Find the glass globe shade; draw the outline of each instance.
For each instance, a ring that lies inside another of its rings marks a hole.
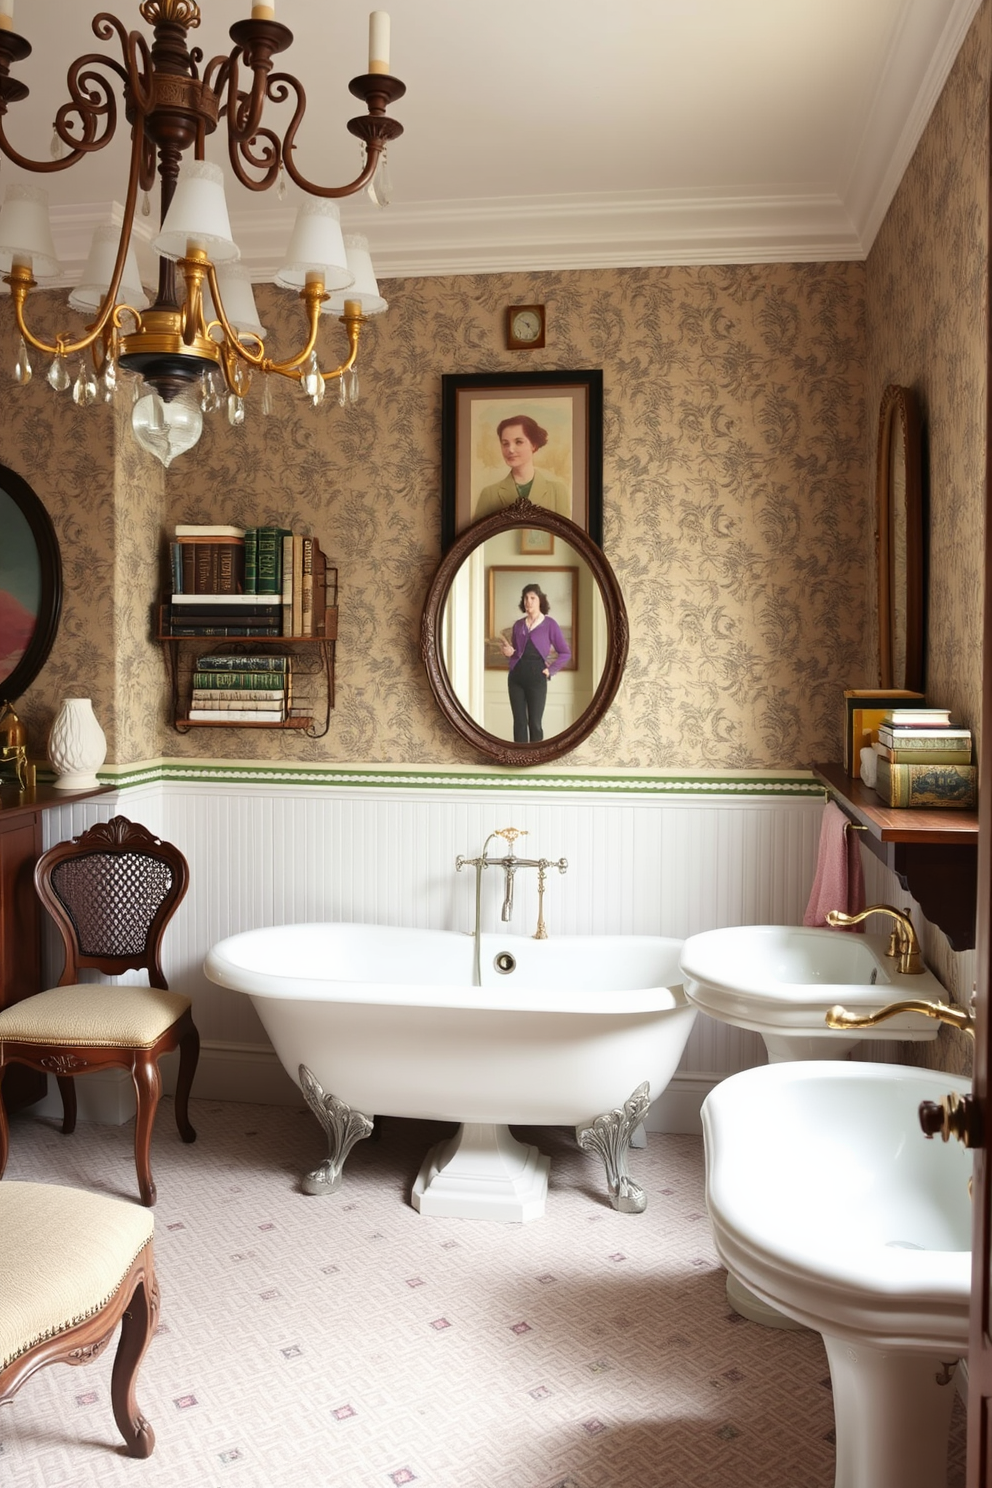
[[[196,403],[186,393],[167,403],[163,401],[157,392],[152,391],[139,399],[132,410],[132,429],[139,444],[168,468],[173,459],[195,445],[202,434],[202,413]]]

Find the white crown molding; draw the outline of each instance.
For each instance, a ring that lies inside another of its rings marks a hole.
[[[841,200],[830,194],[770,195],[759,193],[731,198],[654,194],[588,194],[571,198],[528,198],[434,203],[416,206],[395,205],[383,209],[344,206],[345,227],[367,235],[377,274],[381,279],[627,267],[858,259],[865,252]],[[231,216],[232,230],[255,282],[272,281],[292,227],[293,208],[280,207]],[[50,287],[72,283],[86,257],[92,228],[109,217],[106,205],[52,209],[53,236],[64,273]],[[154,229],[136,223],[136,231],[147,241]],[[147,282],[148,260],[141,265]]]
[[[862,139],[844,194],[867,256],[929,120],[982,0],[952,0],[949,14],[940,7],[907,7],[893,36],[879,86],[863,132]]]
[[[944,0],[939,4],[906,6],[889,37],[880,81],[861,124],[848,179],[838,186],[752,187],[728,193],[684,192],[589,193],[566,196],[441,200],[375,208],[364,194],[342,202],[343,227],[367,235],[377,274],[381,279],[686,265],[853,260],[866,258],[982,0]],[[296,204],[251,196],[247,209],[231,203],[232,230],[255,282],[271,281],[292,228]],[[85,259],[93,227],[109,218],[120,222],[121,206],[85,204],[52,209],[53,234],[64,272],[51,288],[74,282]],[[135,223],[143,279],[154,281],[154,260],[145,246],[156,231],[150,218]]]

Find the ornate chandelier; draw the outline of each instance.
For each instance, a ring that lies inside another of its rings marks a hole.
[[[250,17],[231,26],[232,49],[199,69],[204,53],[188,46],[188,33],[201,25],[196,0],[142,0],[140,15],[154,29],[153,43],[106,12],[94,17],[91,29],[102,42],[118,39],[122,61],[94,52],[75,59],[67,73],[68,98],[55,115],[52,159],[32,160],[19,153],[7,138],[7,111],[29,92],[10,68],[31,54],[31,44],[13,30],[14,0],[0,0],[0,151],[23,171],[44,174],[69,168],[108,144],[117,130],[119,89],[132,138],[122,224],[98,230],[80,285],[68,297],[89,322],[83,335],[58,334],[51,343],[30,332],[24,316],[27,297],[39,279],[59,273],[44,190],[31,185],[8,186],[0,216],[0,271],[9,285],[21,341],[14,376],[22,385],[32,378],[29,347],[53,357],[47,380],[82,405],[113,397],[119,368],[136,375],[132,425],[137,439],[166,465],[200,438],[203,412],[225,404],[232,424],[244,421],[244,400],[254,373],[264,377],[263,410],[268,412],[273,375],[296,381],[315,405],[323,399],[326,382],[337,378],[341,403],[357,397],[356,361],[361,328],[368,316],[384,310],[364,238],[343,239],[336,200],[366,189],[383,203],[381,178],[387,144],[403,132],[385,109],[405,93],[404,84],[388,73],[389,16],[379,11],[371,14],[369,70],[348,85],[369,111],[346,126],[365,145],[362,169],[346,186],[321,186],[304,178],[294,163],[295,139],[307,105],[303,86],[290,74],[273,70],[273,60],[293,43],[292,31],[275,20],[273,4],[252,4]],[[304,343],[294,357],[268,358],[248,277],[231,234],[221,170],[204,159],[205,140],[220,126],[226,129],[230,167],[239,182],[255,192],[284,186],[287,175],[305,194],[277,285],[298,290],[305,314]],[[157,297],[151,306],[141,286],[132,240],[138,195],[149,192],[158,174],[161,185],[160,231],[150,245],[159,258]],[[337,313],[347,335],[348,353],[340,365],[322,370],[315,345],[322,312]],[[262,123],[265,103],[296,102],[283,138]],[[67,363],[81,357],[75,382]]]

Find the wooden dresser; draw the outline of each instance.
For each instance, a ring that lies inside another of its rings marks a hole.
[[[79,791],[56,790],[50,785],[38,785],[26,792],[19,792],[14,784],[0,783],[0,1007],[5,1007],[42,989],[42,908],[34,890],[33,869],[43,849],[42,816],[47,808],[110,792],[111,786]],[[25,1066],[11,1065],[4,1076],[3,1096],[8,1112],[41,1099],[46,1091],[46,1076]]]

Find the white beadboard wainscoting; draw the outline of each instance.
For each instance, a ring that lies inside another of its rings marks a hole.
[[[548,934],[649,934],[682,938],[712,927],[752,923],[801,924],[815,868],[824,797],[795,774],[804,789],[722,793],[718,778],[679,792],[617,783],[553,790],[537,776],[510,789],[429,778],[433,783],[329,775],[314,781],[256,778],[246,769],[244,779],[182,779],[166,774],[46,813],[46,846],[121,812],[178,845],[190,861],[191,888],[166,935],[165,967],[171,988],[190,994],[203,1045],[194,1096],[268,1103],[302,1103],[298,1091],[279,1065],[247,997],[207,981],[201,963],[212,944],[228,935],[264,925],[323,920],[471,931],[474,914],[474,872],[455,872],[456,856],[477,856],[491,831],[512,826],[528,834],[515,845],[519,857],[568,858],[567,873],[548,873],[544,910]],[[699,1015],[674,1082],[655,1103],[647,1124],[653,1130],[698,1131],[700,1102],[718,1079],[766,1059],[760,1037]],[[132,1110],[129,1080],[95,1076],[77,1082],[81,1118],[122,1121]],[[537,922],[536,872],[522,869],[516,877],[514,911],[507,935],[532,936]],[[864,852],[870,892],[899,906],[909,901],[904,890]],[[483,928],[498,929],[503,875],[484,874]],[[46,949],[52,980],[59,975],[61,953],[51,935]],[[899,1045],[872,1045],[872,1058],[898,1057]],[[59,1110],[54,1088],[41,1109]]]

